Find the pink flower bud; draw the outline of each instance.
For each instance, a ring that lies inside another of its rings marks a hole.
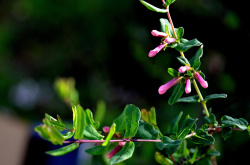
[[[164,41],[165,41],[165,43],[169,44],[175,42],[177,40],[174,38],[167,37]]]
[[[108,159],[112,158],[114,155],[122,149],[122,146],[121,145],[117,145],[107,156]]]
[[[191,83],[190,79],[187,78],[186,81],[186,85],[185,90],[186,94],[189,94],[191,91]]]
[[[184,72],[190,69],[190,67],[188,66],[182,66],[177,70],[181,73],[185,73]]]
[[[158,92],[161,96],[163,94],[169,89],[173,86],[179,83],[182,77],[177,77],[171,80],[165,84],[161,86],[160,87],[158,90]]]
[[[127,143],[125,142],[119,142],[120,147],[121,146],[123,146]]]
[[[166,44],[162,44],[158,46],[154,49],[149,52],[149,57],[153,57],[159,52],[166,46]]]
[[[152,30],[151,33],[153,36],[160,37],[166,37],[168,35],[166,33],[160,32],[156,30]]]
[[[204,80],[201,75],[197,72],[195,72],[195,75],[194,75],[197,80],[203,88],[207,88],[208,86],[208,85],[207,81]]]
[[[105,133],[109,133],[110,129],[110,127],[106,126],[105,127],[104,125],[103,130]]]

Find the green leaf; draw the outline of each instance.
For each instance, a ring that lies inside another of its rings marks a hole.
[[[68,145],[64,147],[58,149],[45,152],[47,154],[54,156],[61,156],[73,151],[79,147],[79,144],[78,143],[75,143]]]
[[[93,155],[100,155],[106,152],[107,150],[111,144],[110,142],[107,146],[105,146],[99,145],[89,149],[85,150],[86,153]]]
[[[200,102],[199,96],[197,95],[193,95],[195,96],[184,97],[177,100],[177,102],[182,102],[191,103],[195,103]]]
[[[163,148],[174,147],[179,147],[182,141],[183,140],[174,140],[166,136],[163,136],[162,141],[163,142],[160,142],[156,143],[157,148],[161,150],[165,149]]]
[[[141,120],[139,123],[139,126],[137,132],[136,137],[143,139],[158,139],[159,131],[154,128],[154,126]]]
[[[153,107],[151,107],[149,112],[150,124],[154,125],[152,126],[157,126],[156,117],[155,108]]]
[[[100,140],[104,138],[104,136],[99,133],[93,126],[94,125],[88,125],[86,126],[85,127],[84,134],[84,138],[92,140]]]
[[[155,152],[155,159],[159,164],[164,165],[173,165],[174,163],[169,159],[164,156],[158,152]]]
[[[171,76],[176,77],[180,76],[179,75],[179,72],[172,68],[168,68],[168,72]]]
[[[109,142],[112,138],[116,131],[116,125],[114,122],[110,128],[109,134],[108,135],[105,140],[102,144],[102,146],[107,146]]]
[[[74,139],[83,139],[84,136],[85,122],[86,124],[85,119],[86,119],[84,110],[83,109],[80,105],[79,105],[72,107],[73,111],[73,127],[75,131]]]
[[[222,124],[222,127],[227,127],[236,126],[242,130],[246,130],[248,126],[248,122],[244,119],[242,118],[236,119],[229,116],[225,116],[227,115],[223,116],[221,120]]]
[[[202,57],[203,53],[203,45],[201,46],[200,47],[194,56],[194,57],[191,58],[190,61],[191,66],[195,69],[193,70],[198,70],[201,64],[200,59]]]
[[[198,147],[196,147],[196,148],[190,160],[189,160],[192,165],[195,161],[197,156],[198,151]]]
[[[185,84],[183,83],[178,83],[173,92],[171,96],[168,101],[169,104],[171,105],[178,101],[179,99],[182,95],[185,90]]]
[[[168,130],[167,132],[170,133],[177,133],[178,129],[179,122],[183,113],[182,111],[181,111],[178,116],[177,116],[172,120],[171,121],[169,125]]]
[[[70,139],[74,134],[74,131],[70,131],[68,132],[63,134],[63,137],[66,141],[66,139]]]
[[[192,137],[192,140],[194,144],[210,145],[212,145],[214,143],[215,139],[214,140],[213,136],[209,135],[208,132],[201,130],[197,130],[195,136]]]
[[[184,28],[183,27],[179,27],[176,32],[177,38],[179,40],[181,40],[182,36],[183,38],[184,32]]]
[[[139,1],[147,8],[152,11],[162,13],[167,13],[168,11],[168,9],[161,9],[154,6],[142,0]]]
[[[218,151],[211,151],[207,153],[207,155],[212,156],[220,156],[220,152]]]
[[[164,3],[166,3],[166,6],[168,6],[174,2],[176,1],[174,0],[168,0]]]
[[[98,129],[100,125],[99,122],[96,122],[94,121],[92,112],[88,109],[86,109],[85,112],[86,119],[85,122],[86,120],[86,125],[92,124],[91,125],[96,129]]]
[[[203,101],[207,101],[211,99],[224,98],[228,97],[227,96],[227,94],[212,94],[207,96],[206,96]]]
[[[125,108],[123,112],[118,118],[117,117],[114,121],[114,122],[116,125],[116,132],[115,133],[123,132],[125,130],[126,126],[126,121],[125,112]]]
[[[214,114],[212,113],[210,113],[208,118],[206,115],[204,118],[205,123],[208,124],[212,124],[216,122],[216,118]]]
[[[189,65],[190,67],[190,64],[188,60],[184,57],[180,56],[177,57],[177,58],[180,63],[184,65]]]
[[[137,107],[131,104],[125,107],[125,112],[126,126],[125,133],[124,137],[127,138],[131,138],[135,136],[139,125],[139,121],[141,117],[140,109]]]
[[[49,141],[55,145],[62,145],[64,140],[65,140],[63,136],[55,127],[51,126],[44,125],[40,125],[40,126],[35,127],[35,131],[38,132],[39,135],[43,138]]]
[[[182,38],[180,42],[175,48],[176,50],[180,52],[184,52],[191,48],[195,46],[199,46],[203,43],[200,42],[196,39],[191,40],[189,41],[185,39]]]
[[[55,127],[61,131],[63,131],[65,127],[65,126],[62,122],[62,121],[59,116],[57,116],[59,120],[57,120],[51,116],[46,113],[45,114],[45,118],[48,119],[48,120],[50,124],[48,125],[51,125]]]
[[[121,162],[131,157],[133,154],[135,147],[134,143],[131,140],[130,142],[126,142],[126,143],[121,150],[112,157],[109,162],[110,165],[116,164]]]
[[[161,18],[160,21],[161,27],[161,31],[166,33],[172,37],[174,36],[174,33],[172,29],[171,25],[168,20],[169,19]],[[176,28],[175,30],[177,30]]]
[[[195,124],[195,122],[199,119],[193,119],[189,117],[187,117],[183,122],[182,126],[177,136],[177,139],[184,139],[189,133],[192,129]]]

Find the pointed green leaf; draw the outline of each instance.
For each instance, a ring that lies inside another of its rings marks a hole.
[[[152,11],[162,13],[166,13],[169,11],[166,9],[161,9],[154,6],[142,0],[139,1],[147,8]]]
[[[61,156],[73,151],[79,147],[79,144],[78,143],[74,143],[69,145],[68,145],[64,147],[54,150],[48,151],[45,153],[53,156]]]
[[[136,136],[137,137],[141,139],[158,139],[159,131],[154,128],[154,126],[141,120],[139,123],[139,125]]]
[[[51,123],[48,125],[51,125],[55,127],[61,131],[63,131],[65,127],[65,126],[62,122],[62,121],[59,116],[56,117],[60,119],[58,120],[57,120],[51,116],[49,114],[45,113],[45,118],[49,120],[48,121]]]
[[[86,153],[93,155],[100,155],[106,152],[107,150],[111,144],[110,142],[107,146],[105,146],[99,145],[89,149],[85,150]]]
[[[202,57],[203,53],[203,45],[201,46],[200,47],[194,56],[194,57],[191,58],[190,61],[191,66],[195,69],[193,70],[198,70],[201,64],[200,59]]]
[[[126,142],[126,143],[121,150],[112,157],[109,162],[110,165],[116,164],[121,162],[125,160],[130,158],[133,154],[135,147],[134,143],[131,140],[130,142]]]
[[[176,1],[174,0],[166,0],[165,4],[166,2],[166,6],[168,6]]]
[[[181,111],[178,116],[177,116],[172,120],[171,121],[169,125],[168,130],[167,132],[170,133],[176,133],[178,130],[178,125],[180,120],[183,113],[182,111]]]
[[[194,39],[189,41],[185,39],[182,38],[180,42],[175,48],[177,51],[181,52],[185,52],[189,49],[195,46],[199,46],[203,43],[200,42],[196,39]]]
[[[196,147],[196,148],[190,160],[189,160],[192,165],[195,161],[197,156],[198,150],[199,152],[198,147]]]
[[[106,110],[106,105],[104,101],[98,101],[97,106],[94,117],[94,120],[99,122],[99,124],[100,124],[105,116]]]
[[[222,127],[227,127],[236,126],[241,129],[244,130],[246,130],[248,126],[248,122],[244,119],[242,118],[236,119],[229,116],[225,116],[227,115],[223,116],[221,120],[222,124]]]
[[[172,68],[168,68],[168,72],[171,76],[176,77],[180,76],[179,75],[179,72]]]
[[[194,144],[210,145],[212,145],[214,143],[215,139],[214,140],[213,136],[209,135],[208,132],[201,130],[197,130],[195,136],[192,137],[192,140]]]
[[[178,101],[179,99],[182,95],[185,90],[185,84],[183,83],[178,83],[173,92],[171,96],[168,101],[169,104],[171,105]]]
[[[75,139],[83,139],[84,135],[85,123],[86,123],[85,119],[86,119],[84,110],[83,109],[80,105],[76,105],[78,106],[74,106],[73,111],[73,126],[75,130],[74,140]]]
[[[114,122],[116,125],[116,133],[123,132],[125,130],[126,126],[126,121],[125,112],[125,108],[123,112],[118,118],[117,117],[114,121]]]
[[[126,126],[125,133],[124,137],[126,138],[130,138],[134,137],[137,131],[139,125],[139,121],[141,117],[140,109],[137,107],[131,104],[125,107],[125,112]]]
[[[179,62],[183,65],[187,65],[190,66],[190,64],[188,60],[184,57],[180,56],[177,57],[177,58]]]
[[[94,127],[95,126],[88,124],[90,125],[85,126],[84,134],[84,138],[92,140],[100,140],[104,138],[104,136],[99,133]]]
[[[99,122],[96,122],[94,121],[92,112],[88,109],[86,109],[85,112],[86,119],[86,123],[87,125],[91,124],[95,129],[98,129],[100,125]]]
[[[109,134],[107,136],[105,140],[102,144],[102,146],[107,146],[109,142],[112,138],[116,131],[116,125],[114,122],[110,128]]]
[[[63,134],[63,137],[66,141],[66,139],[70,139],[74,134],[74,131],[70,131],[68,132]]]
[[[161,18],[160,21],[161,27],[161,31],[166,33],[172,37],[174,37],[174,33],[172,29],[171,25],[168,20],[169,19]],[[177,30],[176,28],[175,30]]]
[[[150,124],[154,125],[152,126],[157,126],[156,117],[155,108],[153,107],[151,107],[149,112]]]
[[[184,28],[183,27],[179,27],[176,32],[177,38],[179,40],[181,40],[182,36],[183,38],[184,32]]]
[[[193,95],[195,96],[184,97],[177,100],[177,102],[182,102],[191,103],[195,103],[200,102],[199,96],[197,95]]]
[[[156,143],[157,148],[161,150],[165,149],[163,148],[174,147],[179,147],[182,141],[183,140],[174,140],[166,136],[165,135],[162,139],[162,142],[160,142]]]
[[[141,116],[142,120],[148,123],[150,123],[150,121],[149,112],[145,109],[141,109]]]
[[[195,122],[199,119],[195,119],[189,118],[187,117],[183,122],[182,126],[177,136],[177,139],[184,139],[189,133],[192,129],[195,124]]]
[[[158,152],[155,152],[155,159],[159,164],[164,165],[173,165],[174,163],[169,159],[164,156]]]
[[[227,96],[227,94],[212,94],[207,96],[206,96],[203,101],[207,101],[211,99],[224,98],[228,97]]]

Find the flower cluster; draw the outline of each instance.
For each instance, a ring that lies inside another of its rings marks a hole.
[[[162,95],[163,94],[169,89],[173,86],[181,82],[182,79],[185,79],[186,87],[185,86],[185,91],[188,95],[191,91],[191,83],[190,79],[193,79],[193,77],[179,76],[177,77],[176,77],[165,84],[159,87],[161,88],[158,89],[158,93]],[[193,70],[193,74],[195,78],[200,84],[203,88],[207,88],[208,86],[207,80],[206,82],[199,73],[200,72],[194,71]],[[189,66],[183,66],[178,69],[179,73],[184,73],[189,70],[191,70],[193,69]]]
[[[163,42],[158,46],[154,49],[149,52],[149,57],[153,57],[158,53],[169,44],[172,43],[173,43],[177,40],[175,38],[169,37],[170,36],[166,33],[160,32],[156,30],[152,30],[151,34],[154,36],[159,37],[163,37]]]

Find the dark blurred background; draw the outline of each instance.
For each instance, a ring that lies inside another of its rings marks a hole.
[[[35,125],[39,125],[46,112],[55,117],[58,113],[63,120],[71,120],[72,116],[71,109],[59,98],[54,89],[54,82],[57,77],[72,77],[75,81],[76,88],[79,92],[79,99],[83,108],[90,108],[94,113],[98,101],[103,100],[107,106],[105,116],[100,126],[111,125],[113,120],[121,113],[126,104],[134,104],[140,108],[146,108],[155,107],[159,126],[162,131],[166,130],[170,120],[182,111],[194,118],[200,118],[198,123],[202,123],[201,105],[197,104],[175,104],[170,107],[167,103],[171,91],[161,96],[157,93],[158,87],[171,79],[167,72],[168,66],[177,69],[181,66],[176,58],[179,54],[174,50],[161,52],[153,58],[148,58],[148,52],[160,43],[160,39],[150,35],[152,29],[160,30],[159,18],[166,18],[166,15],[152,12],[148,10],[137,0],[126,0],[122,1],[112,0],[70,0],[0,0],[0,125],[0,155],[1,165],[40,164],[79,164],[83,161],[80,157],[85,153],[75,152],[64,157],[55,158],[45,155],[44,151],[50,150],[53,146],[39,138],[33,130]],[[189,39],[196,38],[204,44],[204,53],[201,70],[205,73],[209,86],[207,90],[201,89],[203,95],[218,93],[227,93],[229,98],[210,101],[208,105],[216,115],[218,120],[225,114],[237,118],[242,117],[250,121],[250,102],[248,76],[250,33],[248,21],[248,6],[245,2],[237,3],[229,1],[207,0],[178,0],[169,8],[175,27],[183,26],[185,31],[184,38]],[[247,160],[247,153],[242,153],[250,144],[249,135],[245,132],[236,132],[230,140],[225,141],[218,135],[216,135],[216,149],[221,152],[221,156],[217,158],[219,164],[240,164]],[[141,148],[136,149],[135,156],[122,164],[156,164],[153,157],[155,148],[153,144],[143,144]],[[101,155],[93,158],[87,156],[90,164],[103,164]],[[187,58],[191,58],[198,48],[192,48],[185,54]],[[162,1],[148,0],[148,2],[160,7]],[[195,94],[194,88],[193,90],[191,94]]]

